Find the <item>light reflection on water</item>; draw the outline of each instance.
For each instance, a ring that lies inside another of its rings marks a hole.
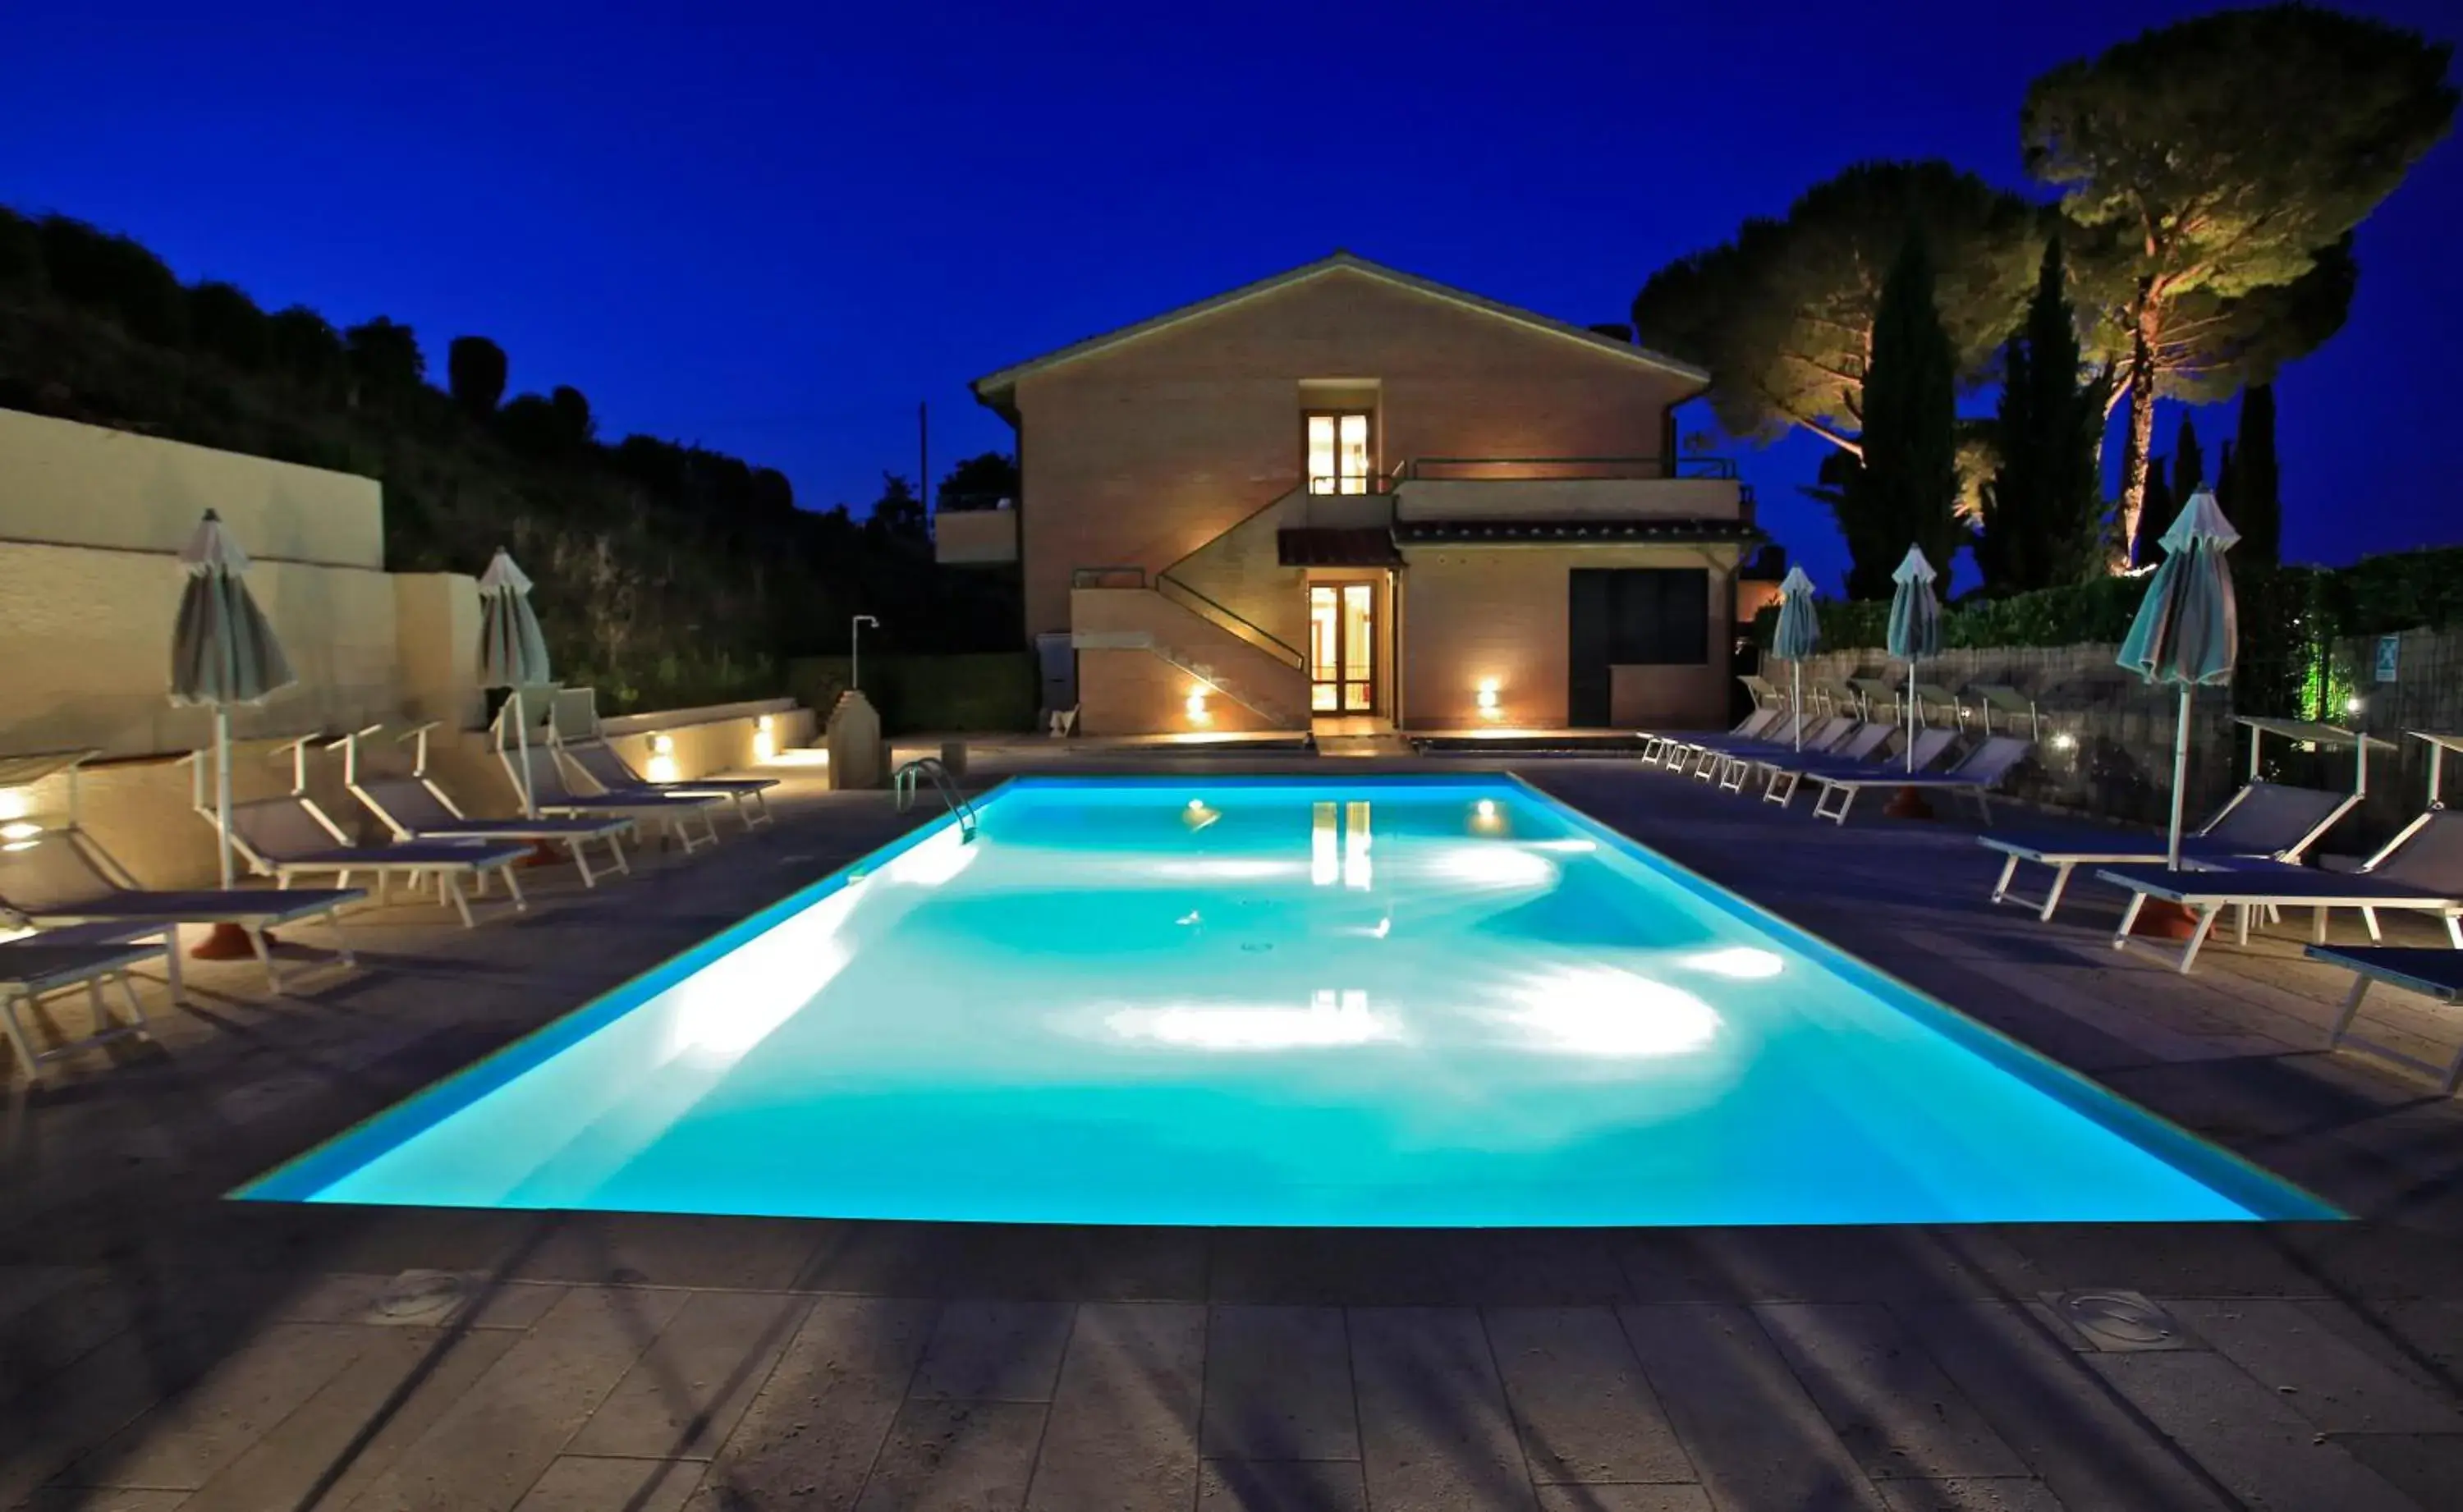
[[[496,1089],[432,1122],[360,1134],[373,1154],[315,1194],[331,1200],[1057,1221],[1407,1224],[1901,1221],[2247,1216],[2236,1204],[1763,931],[1513,788],[1473,783],[1024,788],[986,803],[978,840],[936,832]]]

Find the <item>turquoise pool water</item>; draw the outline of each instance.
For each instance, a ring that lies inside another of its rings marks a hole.
[[[974,1220],[1262,1225],[1568,1225],[2197,1220],[2332,1216],[2316,1201],[2113,1097],[1510,778],[1014,782],[985,802],[972,843],[945,821],[869,857],[262,1179],[240,1196],[336,1202]]]

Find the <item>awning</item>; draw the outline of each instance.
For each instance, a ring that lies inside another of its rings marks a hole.
[[[1384,528],[1289,528],[1278,531],[1278,560],[1284,567],[1392,567],[1402,562],[1392,534]]]
[[[1432,519],[1395,522],[1390,532],[1397,546],[1449,544],[1660,544],[1741,543],[1760,539],[1762,532],[1740,519],[1669,518],[1639,519],[1480,520]]]

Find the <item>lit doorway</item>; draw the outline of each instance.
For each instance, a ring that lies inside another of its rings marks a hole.
[[[1310,585],[1310,611],[1311,712],[1319,715],[1373,714],[1376,709],[1376,588],[1372,581]]]

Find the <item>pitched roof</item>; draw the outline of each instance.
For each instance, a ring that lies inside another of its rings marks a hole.
[[[1701,368],[1590,330],[1401,271],[1343,250],[1329,256],[1113,331],[1095,335],[975,379],[970,387],[980,401],[1007,414],[1015,383],[1025,377],[1116,347],[1176,325],[1341,270],[1355,272],[1639,363],[1707,388],[1711,376]]]

